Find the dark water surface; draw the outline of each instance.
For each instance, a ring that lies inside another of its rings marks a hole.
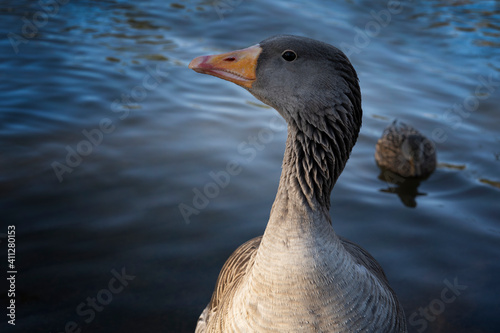
[[[6,279],[2,277],[0,332],[193,332],[198,315],[209,300],[220,267],[239,244],[263,232],[278,184],[286,131],[276,113],[236,85],[186,69],[194,56],[244,48],[277,33],[297,34],[329,42],[345,50],[359,73],[363,97],[364,119],[361,135],[345,170],[332,193],[332,218],[335,231],[365,247],[380,262],[404,306],[411,332],[498,332],[500,321],[500,133],[500,1],[309,1],[177,1],[60,1],[58,6],[31,1],[3,1],[0,10],[0,148],[1,270],[4,277],[7,270],[7,225],[14,225],[16,233],[16,326],[7,324],[6,308],[8,301]],[[381,181],[373,158],[375,143],[385,126],[396,118],[411,124],[433,139],[438,149],[439,168],[427,181],[403,187]],[[232,160],[241,164],[241,171],[221,187],[214,180]],[[193,207],[189,217],[183,216],[178,205]],[[206,200],[196,193],[209,192]]]

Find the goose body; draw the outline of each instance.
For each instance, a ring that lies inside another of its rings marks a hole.
[[[375,159],[380,168],[384,170],[388,170],[403,177],[414,178],[426,178],[436,169],[436,152],[434,144],[417,130],[411,126],[396,120],[386,128],[381,137],[376,144]]]
[[[262,101],[275,108],[288,122],[288,134],[279,187],[264,235],[253,239],[239,247],[229,258],[220,272],[212,298],[198,320],[196,333],[216,332],[407,332],[404,312],[381,267],[369,253],[357,245],[337,235],[332,227],[329,212],[331,191],[347,160],[358,135],[361,124],[361,96],[356,73],[346,56],[333,46],[303,37],[283,35],[269,38],[250,48],[215,56],[202,56],[193,60],[189,67],[199,72],[214,75],[242,86]]]

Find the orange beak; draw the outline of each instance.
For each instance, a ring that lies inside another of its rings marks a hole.
[[[256,73],[257,61],[262,49],[259,45],[256,45],[245,49],[239,50],[217,55],[200,56],[192,60],[188,67],[200,73],[212,75],[237,84],[245,88],[251,88],[253,83],[256,79]]]

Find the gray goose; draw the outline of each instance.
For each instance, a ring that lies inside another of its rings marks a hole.
[[[436,152],[434,144],[417,130],[411,126],[395,119],[384,131],[381,137],[376,144],[375,159],[378,165],[384,172],[388,171],[406,178],[427,178],[436,169]]]
[[[329,212],[331,191],[347,161],[360,129],[362,116],[361,97],[357,74],[346,56],[338,49],[328,44],[307,38],[280,34],[251,47],[223,54],[197,57],[189,64],[189,68],[233,82],[245,88],[257,98],[276,109],[288,124],[288,133],[279,186],[264,235],[244,243],[230,256],[220,272],[212,298],[198,320],[195,332],[407,332],[404,312],[381,267],[369,253],[357,245],[337,235],[332,227]]]

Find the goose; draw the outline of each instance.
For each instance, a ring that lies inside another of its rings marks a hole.
[[[375,159],[378,166],[390,176],[390,172],[394,173],[405,178],[427,178],[436,169],[436,150],[432,141],[427,138],[412,126],[408,125],[403,122],[396,119],[385,129],[381,137],[376,144]]]
[[[245,88],[258,99],[277,110],[287,123],[287,140],[278,189],[264,234],[248,241],[235,250],[223,266],[210,301],[199,317],[196,328],[197,333],[222,332],[407,332],[404,310],[395,293],[391,288],[380,264],[364,249],[334,232],[329,212],[331,191],[347,161],[360,129],[362,118],[361,95],[356,72],[347,57],[338,49],[326,43],[303,37],[288,35],[277,35],[248,48],[217,55],[200,56],[190,62],[189,67],[197,72],[214,76],[234,83]]]

